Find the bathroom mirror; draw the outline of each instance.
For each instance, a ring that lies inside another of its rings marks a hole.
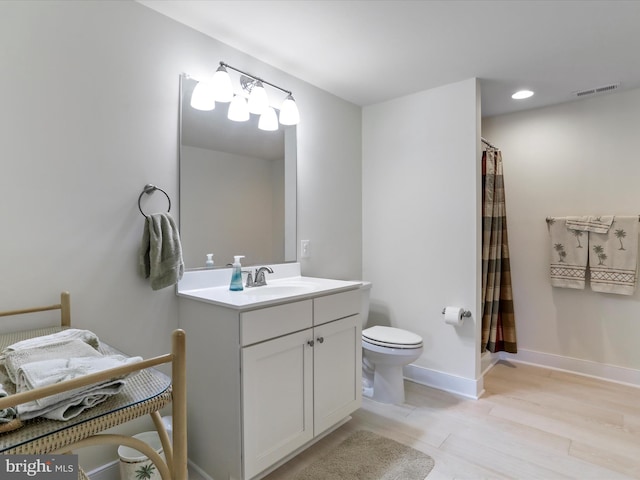
[[[279,126],[279,131],[269,132],[258,129],[258,116],[252,114],[248,122],[235,122],[227,119],[228,103],[217,103],[213,111],[194,110],[190,105],[191,95],[197,81],[183,74],[180,78],[180,230],[185,268],[191,270],[205,267],[206,255],[213,252],[214,267],[223,267],[232,262],[234,255],[244,255],[243,266],[271,264],[296,261],[296,126]]]

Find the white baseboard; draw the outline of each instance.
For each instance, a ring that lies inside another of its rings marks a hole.
[[[518,349],[518,354],[511,354],[504,352],[499,352],[500,359],[516,362],[526,363],[553,369],[596,378],[604,380],[633,386],[640,387],[640,370],[616,366],[585,360],[529,350]]]
[[[119,460],[115,460],[113,461],[87,472],[86,473],[90,480],[120,480]]]
[[[410,381],[456,394],[469,398],[478,399],[484,391],[483,384],[483,378],[475,379],[471,379],[445,373],[410,364],[403,368],[404,377]]]
[[[484,376],[500,359],[499,353],[493,353],[486,350],[486,351],[482,353],[481,358],[481,375]]]
[[[503,360],[525,363],[600,379],[636,387],[640,387],[640,370],[633,369],[552,354],[529,350],[519,349],[517,354],[502,352],[482,356],[482,376],[498,361]],[[482,377],[477,380],[457,376],[411,364],[403,368],[404,375],[407,380],[477,400],[484,392]]]
[[[213,477],[209,476],[207,473],[194,463],[190,460],[188,460],[190,475],[191,477],[195,476],[192,474],[194,473],[199,476],[202,480],[214,480]]]

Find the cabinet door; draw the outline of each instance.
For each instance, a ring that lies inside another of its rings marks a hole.
[[[311,439],[313,435],[313,349],[307,342],[312,341],[312,330],[308,330],[288,335],[242,349],[242,379],[244,478],[248,479],[264,470]]]
[[[314,432],[316,436],[342,420],[361,406],[361,377],[362,367],[361,326],[360,315],[358,314],[328,323],[314,328],[314,416]]]

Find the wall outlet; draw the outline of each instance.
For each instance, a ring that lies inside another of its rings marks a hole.
[[[306,258],[310,257],[310,241],[308,240],[301,240],[301,258]]]

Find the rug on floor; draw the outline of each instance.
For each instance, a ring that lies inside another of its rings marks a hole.
[[[330,452],[307,467],[295,476],[295,480],[423,480],[434,467],[434,460],[429,456],[408,446],[368,431],[357,431]]]

